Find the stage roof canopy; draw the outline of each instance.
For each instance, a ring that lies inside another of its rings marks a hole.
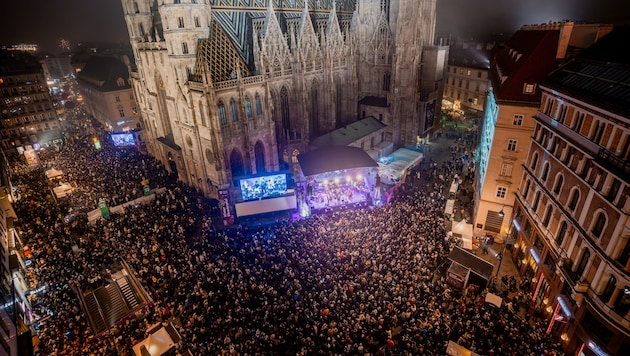
[[[314,150],[298,155],[297,158],[304,176],[311,176],[323,173],[340,170],[357,168],[378,167],[377,162],[373,159],[361,148],[346,146],[330,146]]]

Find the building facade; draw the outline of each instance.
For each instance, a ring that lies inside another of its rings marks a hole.
[[[0,51],[0,145],[3,150],[25,149],[41,147],[56,143],[56,141],[61,139],[61,126],[48,89],[46,81],[38,61],[28,53]]]
[[[135,60],[131,75],[149,151],[185,182],[214,197],[218,188],[231,187],[235,178],[282,170],[293,171],[299,153],[306,151],[310,140],[367,116],[379,117],[388,129],[385,136],[397,145],[414,144],[418,136],[426,136],[434,130],[436,92],[442,78],[435,76],[429,95],[422,80],[424,50],[434,43],[436,0],[349,0],[345,1],[207,0],[180,0],[140,1],[122,0]]]
[[[129,76],[128,67],[122,60],[115,56],[99,55],[93,55],[87,62],[82,71],[77,74],[77,82],[84,100],[86,111],[103,125],[107,130],[115,132],[131,131],[139,129],[139,113]]]
[[[14,221],[18,218],[12,206],[13,200],[8,163],[3,152],[0,152],[0,355],[16,356],[21,355],[32,355],[31,333],[29,326],[33,322],[30,318],[31,312],[31,307],[28,299],[29,287],[25,278],[26,274],[24,260],[21,255],[24,247],[21,243],[17,232],[14,226]]]
[[[588,24],[583,26],[568,22],[558,23],[533,26],[524,26],[494,52],[490,71],[491,89],[487,95],[479,147],[476,156],[477,167],[474,185],[475,193],[475,228],[477,234],[486,234],[494,236],[496,240],[503,241],[507,234],[516,192],[522,173],[522,165],[529,151],[530,140],[535,124],[534,119],[540,104],[541,92],[539,84],[570,55],[576,53],[611,31],[611,25]]]
[[[536,281],[531,303],[544,311],[543,315],[549,322],[549,330],[561,339],[568,354],[601,355],[620,355],[630,353],[630,189],[628,175],[630,171],[630,89],[625,78],[630,77],[630,57],[617,51],[630,34],[630,28],[624,27],[614,31],[554,73],[540,85],[542,100],[534,119],[535,126],[522,172],[522,179],[516,195],[513,233],[517,239],[513,255],[523,274],[530,276]]]
[[[485,107],[486,94],[490,87],[489,73],[490,63],[490,52],[485,49],[481,44],[476,45],[472,44],[461,44],[463,45],[452,46],[449,51],[449,58],[444,90],[444,98],[452,103],[454,109],[467,109],[482,112]]]

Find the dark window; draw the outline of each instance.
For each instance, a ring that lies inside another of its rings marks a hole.
[[[221,101],[218,105],[218,112],[220,121],[220,125],[223,126],[227,124],[227,117],[225,107],[223,103]]]
[[[569,210],[574,211],[579,201],[580,195],[579,191],[577,189],[572,192],[571,197],[567,206]]]
[[[542,172],[541,179],[542,181],[546,181],[548,177],[550,170],[550,164],[548,163],[546,163],[544,167]]]
[[[549,206],[546,211],[543,221],[543,225],[548,228],[552,213],[553,210],[551,206]]]
[[[630,259],[630,238],[626,237],[623,241],[624,245],[623,249],[621,253],[617,259],[618,262],[624,266],[625,266]]]
[[[251,102],[249,98],[246,98],[246,114],[247,118],[251,118],[252,117],[252,113]]]
[[[527,199],[527,197],[529,192],[530,186],[531,181],[527,179],[525,189],[523,193],[524,198]]]
[[[606,224],[607,219],[603,212],[599,212],[595,221],[595,223],[592,230],[593,235],[597,238],[601,237],[601,235],[603,231]]]
[[[616,197],[618,193],[621,186],[621,184],[620,180],[616,179],[613,179],[613,181],[611,185],[611,187],[607,195],[607,196],[610,200],[614,200]]]
[[[384,91],[389,91],[390,89],[391,75],[387,70],[383,76],[383,85],[382,87]]]
[[[540,199],[540,192],[536,192],[535,195],[532,206],[533,211],[536,213]]]
[[[553,189],[553,192],[558,195],[562,187],[563,183],[563,176],[561,175],[559,175],[556,181],[556,183]]]
[[[256,93],[255,99],[256,115],[261,115],[262,113],[262,106],[260,96],[257,94]]]
[[[238,116],[238,112],[236,104],[234,100],[233,99],[230,103],[230,112],[232,120],[232,122],[237,122],[239,118]]]
[[[538,158],[538,154],[536,153],[534,153],[531,163],[530,168],[531,166],[532,171],[535,171],[537,168]]]
[[[567,230],[568,226],[565,220],[561,224],[555,239],[558,245],[558,246],[562,246],[563,243],[567,233]]]
[[[607,302],[609,301],[613,293],[616,288],[616,285],[617,281],[614,275],[611,275],[601,296],[602,301]]]
[[[575,273],[581,277],[585,270],[590,258],[590,253],[588,249],[585,249],[580,259],[577,267]]]

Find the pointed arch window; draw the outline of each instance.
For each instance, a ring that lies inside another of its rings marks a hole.
[[[280,95],[281,109],[281,117],[283,129],[288,133],[291,132],[290,113],[290,107],[289,96],[288,91],[286,87],[282,87]]]
[[[255,162],[256,168],[256,174],[259,174],[265,172],[265,151],[264,146],[261,141],[257,141],[254,147]]]
[[[218,107],[218,112],[220,124],[221,126],[225,126],[227,123],[227,116],[225,107],[223,103],[224,102],[219,102]]]
[[[311,126],[310,130],[311,138],[319,134],[319,114],[318,91],[318,84],[314,82],[311,88],[311,109],[310,116]]]
[[[383,76],[383,87],[382,85],[383,91],[390,91],[390,89],[391,75],[389,71],[386,71]]]
[[[262,105],[261,101],[260,96],[261,95],[257,94],[255,96],[255,103],[256,111],[256,115],[262,115]]]
[[[232,122],[237,122],[239,118],[238,117],[238,112],[236,104],[234,100],[232,99],[230,102],[230,113],[232,120]]]
[[[246,111],[246,115],[248,119],[252,118],[252,112],[251,101],[249,97],[246,97],[245,101]]]

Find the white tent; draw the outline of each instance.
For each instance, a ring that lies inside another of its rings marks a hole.
[[[51,169],[46,171],[45,173],[48,179],[52,179],[60,177],[63,175],[63,172],[54,168]]]
[[[480,355],[476,353],[450,340],[447,346],[446,354],[450,356],[476,356]]]
[[[473,224],[467,224],[465,220],[461,220],[460,222],[453,222],[451,232],[452,230],[453,234],[461,235],[464,249],[471,250],[473,249]]]
[[[53,189],[54,195],[55,193],[56,198],[61,198],[66,197],[68,193],[71,193],[74,189],[74,187],[68,183],[61,183],[58,187],[54,187]]]
[[[500,308],[502,303],[502,298],[492,293],[487,293],[486,297],[485,298],[485,303],[488,303]]]
[[[446,201],[445,211],[444,209],[445,216],[450,218],[453,214],[454,207],[455,201],[454,199],[450,199]]]
[[[171,323],[165,327],[162,327],[152,333],[144,340],[133,346],[133,349],[136,356],[159,356],[166,353],[175,347],[181,338],[177,332],[173,327]],[[176,340],[172,340],[174,336]],[[172,333],[176,333],[173,336]]]

